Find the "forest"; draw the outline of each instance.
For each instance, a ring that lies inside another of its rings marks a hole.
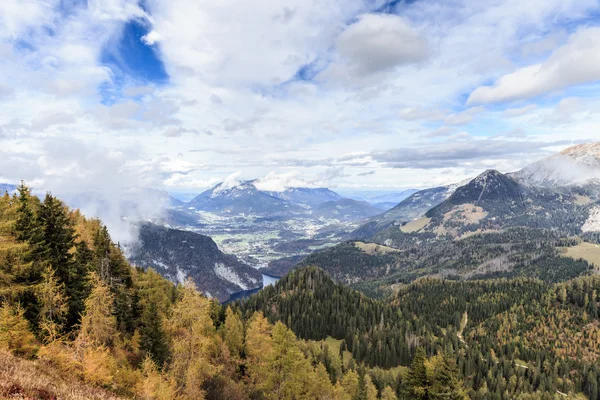
[[[184,285],[174,285],[150,269],[131,268],[118,245],[112,242],[105,227],[100,221],[86,218],[48,193],[41,201],[22,184],[17,195],[11,197],[7,194],[0,198],[0,358],[6,367],[0,368],[0,397],[50,398],[223,399],[383,399],[412,398],[413,393],[426,393],[427,398],[466,398],[454,356],[444,351],[427,356],[422,349],[404,374],[370,368],[360,360],[345,362],[337,349],[332,349],[321,342],[302,340],[282,322],[269,322],[261,312],[241,312],[237,307],[225,306],[200,294],[190,280]]]
[[[599,398],[600,371],[599,276],[585,274],[572,278],[564,273],[548,277],[547,271],[564,271],[539,257],[521,264],[547,270],[544,274],[518,274],[490,279],[455,279],[423,278],[398,286],[393,294],[376,299],[334,280],[329,273],[313,265],[298,267],[279,281],[246,299],[225,306],[200,294],[191,281],[175,285],[151,269],[133,268],[126,260],[118,243],[113,242],[101,221],[88,219],[48,193],[41,201],[22,184],[17,195],[0,197],[0,361],[0,397],[50,398],[221,399],[508,399]],[[467,258],[495,251],[492,244],[475,237],[452,249]],[[538,232],[531,249],[571,242],[542,231]],[[526,250],[523,231],[507,231],[505,239]],[[343,261],[365,267],[358,252],[357,257]]]

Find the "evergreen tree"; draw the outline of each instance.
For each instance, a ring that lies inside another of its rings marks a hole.
[[[445,353],[438,357],[439,361],[433,365],[434,371],[432,371],[432,383],[429,392],[429,398],[433,400],[440,400],[444,399],[457,400],[463,400],[467,398],[462,383],[459,378],[459,372],[454,358],[451,358],[449,354]]]
[[[419,347],[417,350],[412,362],[408,373],[406,377],[405,388],[409,397],[415,399],[424,400],[428,399],[428,395],[429,384],[425,365],[426,355],[424,347]]]
[[[139,332],[140,332],[140,348],[144,353],[145,355],[150,356],[155,363],[160,367],[164,366],[169,357],[169,352],[168,345],[162,322],[162,318],[158,311],[157,305],[153,302],[150,302],[144,309],[141,316]]]

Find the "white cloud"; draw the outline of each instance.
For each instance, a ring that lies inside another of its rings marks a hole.
[[[147,34],[141,37],[142,42],[143,42],[148,45],[153,45],[162,41],[162,36],[157,31],[153,30]]]
[[[600,28],[583,28],[570,36],[568,43],[554,51],[550,57],[542,63],[524,67],[501,77],[493,86],[481,86],[474,90],[468,98],[467,104],[501,102],[534,97],[573,86],[600,80]]]
[[[219,187],[215,189],[214,193],[216,194],[217,193],[234,188],[240,185],[241,181],[240,176],[241,178],[242,172],[240,171],[236,171],[228,176],[224,179]]]
[[[482,113],[485,109],[482,107],[473,107],[468,109],[461,112],[448,115],[444,118],[444,122],[449,125],[464,125],[470,123],[474,118],[476,114]]]
[[[426,59],[429,53],[428,44],[425,38],[411,26],[410,22],[400,16],[384,14],[365,14],[359,17],[358,22],[351,25],[337,38],[336,45],[341,61],[346,64],[349,74],[353,76],[363,76],[388,70],[398,66],[420,62]]]
[[[534,104],[530,104],[519,108],[511,108],[504,110],[503,115],[504,117],[508,117],[509,118],[521,116],[526,114],[536,109],[538,105]]]

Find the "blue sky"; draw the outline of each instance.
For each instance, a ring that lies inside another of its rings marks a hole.
[[[147,186],[180,192],[199,192],[224,179],[259,179],[265,187],[276,190],[291,186],[326,186],[348,190],[388,190],[455,183],[489,168],[510,172],[572,144],[600,140],[599,86],[600,74],[600,7],[597,0],[489,0],[416,1],[334,0],[308,2],[304,0],[252,1],[146,0],[143,4],[133,0],[3,0],[0,4],[0,96],[0,182],[24,180],[55,191],[88,188]]]

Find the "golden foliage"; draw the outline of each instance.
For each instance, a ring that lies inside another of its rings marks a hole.
[[[30,358],[34,356],[38,349],[38,344],[34,336],[29,329],[29,324],[24,316],[24,312],[19,306],[13,307],[5,303],[0,309],[0,349],[8,350],[14,354],[23,357]]]

